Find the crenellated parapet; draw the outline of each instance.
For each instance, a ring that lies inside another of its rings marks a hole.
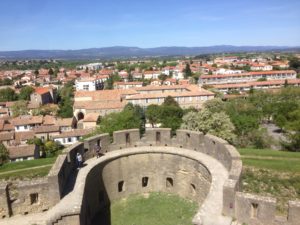
[[[36,188],[41,197],[46,194],[48,198],[43,200],[46,206],[44,210],[51,208],[45,215],[45,221],[49,224],[89,224],[88,222],[98,209],[105,206],[110,201],[125,197],[131,194],[155,191],[171,192],[186,198],[196,200],[199,204],[199,211],[192,222],[196,225],[209,224],[208,218],[226,220],[230,224],[229,218],[235,218],[238,222],[250,224],[276,224],[297,225],[300,219],[300,202],[296,201],[289,202],[288,214],[284,219],[280,219],[275,215],[276,199],[243,193],[240,188],[242,168],[242,163],[239,152],[234,147],[224,140],[215,136],[194,131],[184,130],[177,130],[173,136],[170,128],[150,128],[141,136],[138,129],[123,130],[114,132],[112,137],[107,134],[96,135],[65,149],[57,159],[44,182],[47,189]],[[24,214],[20,208],[5,204],[10,197],[9,185],[0,185],[0,216],[7,217],[17,214]],[[221,199],[219,203],[220,213],[219,217],[209,216],[210,211],[204,211],[212,207],[214,195]],[[76,161],[76,155],[78,151],[82,154],[87,164],[77,176]],[[96,146],[101,146],[101,153],[102,157],[95,159],[95,150]],[[30,200],[30,194],[35,193],[33,189],[28,188],[30,192],[25,192],[24,196],[25,202]],[[41,212],[44,208],[30,210],[30,204],[27,212]],[[72,195],[79,196],[72,202]],[[210,159],[215,165],[208,164]]]

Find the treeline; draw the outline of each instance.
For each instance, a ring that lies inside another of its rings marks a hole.
[[[109,114],[101,119],[98,127],[96,133],[111,133],[114,131],[125,129],[139,128],[143,133],[146,122],[154,127],[165,127],[170,128],[174,131],[179,128],[200,131],[205,134],[208,133],[221,137],[237,147],[244,147],[267,148],[276,143],[281,149],[291,151],[300,151],[300,88],[288,87],[274,93],[261,91],[255,91],[246,98],[237,98],[223,102],[220,98],[216,98],[205,103],[201,111],[191,108],[183,110],[171,96],[167,97],[162,105],[149,105],[145,111],[140,106],[136,105],[128,104],[122,112]],[[266,129],[263,125],[273,123],[281,129],[285,139],[278,143],[269,136]]]

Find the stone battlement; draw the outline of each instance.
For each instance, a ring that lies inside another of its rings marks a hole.
[[[183,197],[193,199],[198,201],[200,209],[193,221],[194,224],[209,224],[204,214],[205,208],[209,208],[212,193],[221,185],[221,199],[220,204],[221,214],[228,217],[235,218],[238,222],[250,224],[285,224],[296,225],[300,219],[300,202],[290,200],[288,214],[285,219],[278,219],[275,214],[276,199],[268,198],[245,193],[242,193],[240,187],[242,167],[242,162],[239,154],[235,148],[227,142],[215,136],[187,130],[177,130],[175,135],[171,136],[171,129],[165,128],[154,128],[146,130],[145,134],[141,137],[138,129],[125,130],[114,132],[112,140],[108,134],[103,134],[91,137],[80,143],[75,144],[67,148],[58,157],[44,182],[29,185],[26,191],[19,191],[23,196],[12,198],[14,188],[8,184],[0,184],[0,217],[5,218],[18,214],[36,213],[51,210],[44,212],[46,224],[89,224],[92,215],[96,213],[90,210],[103,207],[99,202],[103,202],[104,206],[109,201],[135,193],[158,191],[173,192]],[[77,176],[76,163],[76,152],[81,153],[88,164]],[[104,156],[96,160],[94,151],[95,145],[101,146],[101,152]],[[95,187],[102,187],[97,192],[97,202],[86,193],[95,193]],[[72,205],[68,199],[76,194],[78,200]],[[224,170],[222,178],[218,177],[218,170]],[[95,184],[92,177],[102,175]],[[215,161],[215,167],[207,163],[210,159]],[[138,187],[136,181],[142,179],[142,186]],[[159,168],[162,173],[153,174],[151,173]],[[64,204],[68,204],[71,209],[67,210]],[[115,184],[119,190],[114,190]],[[105,186],[111,187],[108,189],[103,187]],[[181,180],[180,184],[175,182]],[[140,161],[145,163],[140,165]],[[160,162],[163,166],[159,167]],[[151,161],[155,166],[151,165]]]

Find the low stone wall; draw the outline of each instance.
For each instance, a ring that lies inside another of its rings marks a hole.
[[[50,200],[48,194],[48,183],[47,179],[36,179],[32,180],[28,180],[16,181],[12,183],[5,183],[1,184],[0,191],[0,208],[1,206],[0,214],[1,218],[6,218],[10,216],[17,215],[26,215],[30,213],[34,213],[38,212],[47,211],[50,207]]]
[[[274,225],[280,225],[284,224],[293,225],[298,225],[300,221],[300,201],[289,201],[288,208],[288,214],[284,217],[276,217],[276,199],[271,197],[267,197],[246,193],[237,192],[235,197],[236,207],[235,213],[235,217],[239,222],[244,223],[251,225],[263,224]]]
[[[12,214],[9,203],[9,199],[8,186],[6,182],[4,182],[0,184],[0,219],[3,219],[8,217],[12,215]]]
[[[299,223],[300,205],[298,201],[289,201],[289,210],[285,220],[280,222],[275,215],[276,200],[239,192],[242,167],[240,156],[236,149],[225,141],[212,135],[205,135],[199,132],[184,130],[177,130],[176,135],[171,137],[171,129],[165,128],[153,128],[147,130],[142,138],[138,129],[126,130],[114,132],[113,139],[107,134],[98,135],[87,139],[82,143],[75,144],[66,149],[57,159],[46,180],[39,184],[21,183],[15,190],[27,189],[18,196],[19,201],[14,201],[14,187],[6,184],[0,184],[0,218],[8,217],[12,215],[44,211],[61,201],[68,182],[73,175],[76,167],[76,153],[80,152],[86,160],[95,156],[95,145],[101,145],[101,153],[105,154],[110,152],[127,148],[137,148],[141,146],[163,146],[182,148],[206,154],[221,162],[228,172],[228,177],[223,187],[223,214],[235,218],[241,223],[254,224],[295,225]],[[99,185],[104,185],[103,179],[108,180],[112,177],[117,178],[111,180],[111,192],[101,192],[93,199],[91,205],[98,204],[101,199],[107,202],[120,197],[125,193],[117,190],[115,181],[124,181],[123,186],[127,194],[154,191],[166,190],[166,177],[170,178],[174,181],[178,179],[178,174],[172,173],[171,166],[193,164],[189,160],[182,158],[180,162],[176,159],[166,158],[162,155],[158,157],[146,153],[142,156],[131,156],[106,164],[101,168],[95,168],[87,176],[87,181],[91,184],[86,186],[91,191]],[[88,224],[85,220],[90,219],[95,212],[87,206],[91,203],[81,202],[81,215],[86,215],[78,217],[80,208],[65,211],[62,209],[54,211],[47,224]],[[178,190],[174,188],[177,194],[179,189],[183,189],[181,193],[188,193],[185,197],[189,197],[192,191],[191,186],[185,190],[183,186],[178,185]],[[188,182],[189,173],[183,180],[195,185],[198,176],[192,176]],[[35,196],[30,197],[34,192],[38,194],[38,200],[43,204],[36,208]],[[151,168],[142,168],[146,162],[152,161],[155,166]],[[147,187],[142,187],[142,181],[144,177],[148,177]],[[126,187],[126,183],[130,184],[139,180],[140,184],[130,185]],[[139,186],[138,190],[132,189],[131,186]],[[162,166],[158,166],[155,162],[161,162]],[[192,169],[182,170],[182,174]],[[161,170],[165,175],[158,176]],[[97,205],[95,209],[103,206]],[[170,152],[172,152],[172,148],[168,148]],[[194,165],[194,169],[198,167]],[[164,180],[160,180],[162,176]],[[99,171],[102,171],[100,176]],[[59,214],[54,213],[59,211]]]

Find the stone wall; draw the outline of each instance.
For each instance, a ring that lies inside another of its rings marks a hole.
[[[44,211],[60,202],[64,196],[64,192],[70,179],[74,177],[76,165],[76,153],[81,152],[86,160],[95,156],[95,145],[101,145],[101,153],[105,154],[127,148],[137,148],[141,146],[164,146],[182,148],[206,154],[220,161],[228,172],[228,177],[223,187],[223,214],[235,218],[241,223],[254,224],[295,225],[299,223],[300,207],[300,201],[289,201],[289,211],[284,220],[279,220],[275,213],[276,199],[262,197],[239,192],[242,167],[240,156],[236,149],[225,141],[212,135],[204,135],[200,132],[184,130],[177,130],[176,135],[171,136],[171,129],[163,128],[153,128],[147,130],[142,138],[138,129],[126,130],[114,132],[113,139],[107,134],[103,134],[92,137],[81,143],[74,144],[66,149],[57,159],[48,175],[47,179],[36,183],[21,182],[13,185],[1,184],[0,189],[0,218],[8,217],[12,215]],[[209,171],[200,163],[195,163],[193,159],[165,154],[153,154],[149,151],[142,154],[131,155],[98,165],[87,174],[85,188],[89,190],[83,195],[97,191],[97,196],[86,196],[80,204],[81,214],[80,217],[78,209],[65,211],[54,207],[48,224],[88,224],[98,209],[105,208],[108,203],[133,193],[140,193],[152,191],[170,191],[186,198],[197,199],[200,203],[204,200],[210,185]],[[174,171],[182,171],[175,174]],[[201,187],[202,192],[197,191]],[[179,165],[183,168],[177,169]],[[168,151],[172,152],[172,147]],[[100,187],[102,189],[94,190]]]
[[[33,180],[28,180],[16,181],[12,183],[5,183],[1,184],[0,191],[0,214],[1,218],[4,218],[15,215],[26,215],[30,213],[34,213],[39,212],[46,211],[50,208],[50,204],[48,193],[48,184],[47,179],[35,179]]]
[[[65,188],[70,176],[72,176],[72,174],[77,167],[76,162],[76,156],[77,152],[81,153],[84,157],[84,144],[82,143],[77,143],[67,148],[63,151],[63,154],[59,155],[56,161],[52,167],[48,175],[49,193],[50,203],[52,206],[59,202],[62,197],[63,197]]]
[[[126,197],[132,194],[153,192],[154,191],[175,193],[184,198],[188,198],[197,202],[200,206],[205,199],[210,189],[211,178],[208,170],[197,161],[169,153],[141,153],[140,154],[134,153],[134,154],[116,158],[107,162],[99,164],[92,169],[87,176],[84,194],[84,199],[85,203],[82,206],[83,210],[80,215],[85,215],[85,220],[84,224],[90,224],[90,222],[99,211],[104,209],[116,200]],[[157,170],[158,166],[161,169]]]
[[[300,201],[289,201],[288,208],[288,215],[284,216],[276,216],[276,198],[262,196],[246,193],[237,192],[235,198],[236,209],[235,212],[235,217],[239,222],[244,223],[251,225],[264,225],[262,224],[271,225],[280,225],[284,224],[293,225],[298,225],[300,220]]]

